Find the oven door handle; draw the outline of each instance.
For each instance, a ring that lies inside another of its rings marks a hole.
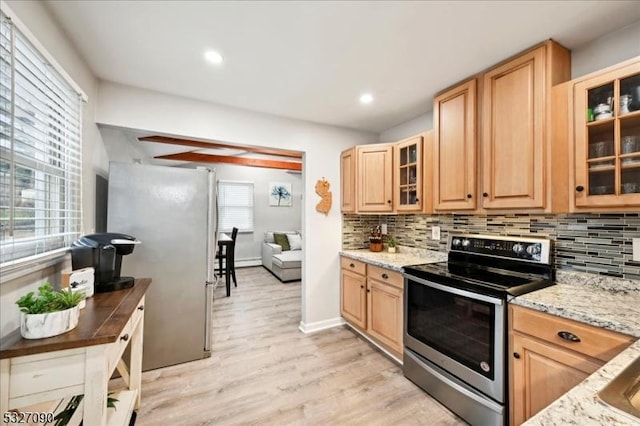
[[[409,279],[415,282],[446,292],[470,298],[471,299],[487,302],[496,305],[500,306],[504,305],[504,301],[501,299],[464,290],[453,287],[447,286],[430,281],[425,280],[411,275],[405,274],[405,279]]]

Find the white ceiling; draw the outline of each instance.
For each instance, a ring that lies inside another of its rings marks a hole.
[[[301,2],[199,1],[56,1],[45,2],[96,75],[102,79],[192,98],[283,116],[356,129],[379,132],[431,110],[432,95],[444,88],[507,57],[548,38],[552,38],[569,48],[574,48],[640,19],[640,1],[409,1]],[[217,50],[224,56],[224,65],[217,67],[203,62],[203,52],[208,48]],[[360,93],[371,91],[376,98],[373,104],[363,107],[358,101]]]

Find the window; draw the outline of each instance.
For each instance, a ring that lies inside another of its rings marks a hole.
[[[253,194],[254,186],[253,182],[225,181],[221,179],[218,183],[218,210],[219,214],[218,223],[219,231],[223,232],[227,232],[231,231],[233,227],[237,227],[240,231],[253,231],[253,203]]]
[[[3,267],[23,263],[69,246],[79,235],[81,223],[81,135],[82,97],[59,72],[27,38],[3,12],[0,17],[0,261]]]

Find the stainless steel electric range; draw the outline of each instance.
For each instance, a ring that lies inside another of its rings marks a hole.
[[[516,296],[553,285],[553,270],[550,263],[551,240],[546,239],[486,236],[485,235],[450,235],[448,242],[448,262],[404,267],[405,286],[404,298],[404,375],[472,425],[504,425],[508,424],[507,315],[507,302]]]

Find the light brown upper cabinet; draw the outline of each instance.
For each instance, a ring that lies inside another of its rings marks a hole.
[[[399,142],[394,145],[394,210],[398,212],[422,212],[424,202],[422,193],[423,189],[422,181],[423,163],[422,155],[423,145],[423,137],[420,135]]]
[[[356,147],[357,157],[357,180],[356,184],[358,205],[356,209],[360,212],[393,212],[393,145],[389,144],[374,144],[370,145],[364,145]]]
[[[477,87],[476,78],[449,90],[436,97],[434,101],[433,181],[433,210],[474,210],[476,206],[476,96]]]
[[[356,163],[356,157],[355,148],[351,148],[341,152],[341,211],[344,213],[354,213],[356,210],[356,169],[355,171]]]
[[[575,82],[573,89],[573,145],[575,173],[572,177],[571,190],[572,211],[637,211],[640,204],[640,56],[634,59],[585,77]]]
[[[568,166],[566,160],[558,165],[564,169],[558,170],[551,162],[556,155],[566,157],[566,144],[554,143],[552,136],[554,114],[552,110],[552,86],[570,79],[570,52],[551,40],[543,44],[491,69],[483,74],[482,135],[482,208],[487,209],[515,209],[551,211],[567,211],[566,188],[568,180]],[[562,191],[563,197],[553,197],[553,191]]]

